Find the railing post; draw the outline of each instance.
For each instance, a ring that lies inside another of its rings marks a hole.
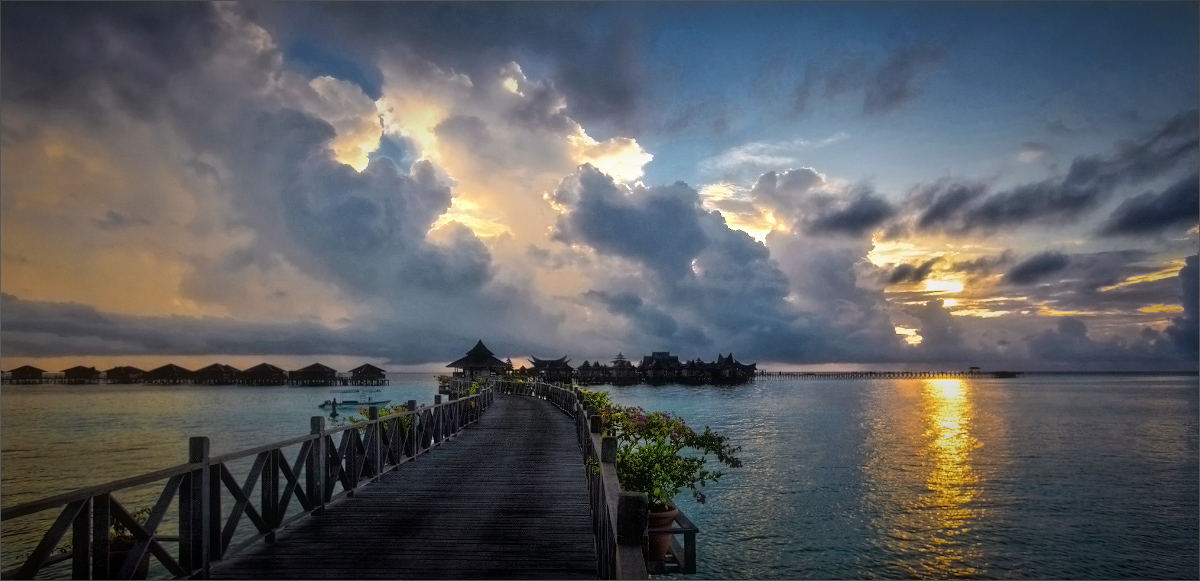
[[[109,576],[110,562],[110,540],[111,494],[100,494],[91,499],[93,515],[92,520],[92,579],[103,579]],[[185,529],[181,526],[181,540],[180,544],[181,566],[189,569],[188,561],[184,559],[185,546],[182,535]],[[185,485],[180,491],[180,511],[181,521],[185,512],[182,508],[186,506],[182,494],[188,490]]]
[[[617,544],[622,545],[642,545],[647,535],[649,502],[646,493],[621,491],[618,496],[617,511]]]
[[[278,491],[279,481],[279,466],[276,449],[265,453],[267,454],[262,472],[260,490],[261,488],[261,516],[270,529],[264,536],[264,544],[274,544],[275,538],[275,531],[281,519],[278,513],[279,495]]]
[[[327,471],[327,465],[325,445],[326,439],[324,432],[325,420],[324,416],[311,416],[310,421],[310,434],[317,436],[312,445],[306,471],[306,494],[314,506],[313,513],[318,515],[323,513],[325,509],[325,475]]]
[[[210,523],[208,522],[209,484],[207,461],[209,457],[210,443],[208,437],[191,437],[189,441],[189,463],[202,463],[201,467],[188,473],[180,490],[179,516],[180,520],[180,564],[188,571],[193,573],[199,569],[202,578],[209,578],[209,557]]]
[[[419,418],[415,412],[417,405],[417,400],[408,400],[406,403],[406,408],[411,419],[411,432],[409,440],[409,444],[411,451],[411,459],[415,460],[420,452],[420,447],[418,439],[418,425]]]
[[[79,514],[73,521],[72,534],[72,577],[76,579],[88,579],[92,577],[89,573],[91,563],[90,530],[92,525],[91,516],[93,498],[85,500]]]
[[[382,443],[381,439],[382,431],[381,426],[378,422],[379,416],[379,408],[371,405],[368,409],[368,419],[374,422],[369,428],[367,433],[370,439],[368,446],[368,456],[371,460],[373,478],[378,478],[382,472],[382,457],[381,459]]]
[[[602,432],[602,420],[601,416],[594,414],[590,415],[590,432],[593,433],[598,434]]]
[[[617,438],[610,436],[602,437],[601,444],[601,461],[607,463],[615,463],[617,454]]]

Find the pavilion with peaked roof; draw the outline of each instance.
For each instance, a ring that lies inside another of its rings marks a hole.
[[[301,369],[288,372],[288,384],[295,386],[331,386],[338,382],[337,370],[319,363],[314,363]]]
[[[506,374],[512,371],[512,364],[500,360],[479,340],[476,345],[461,358],[446,366],[454,369],[453,377],[472,378],[489,374]]]
[[[276,366],[264,362],[243,371],[240,375],[240,383],[244,385],[261,386],[268,386],[285,385],[288,379],[288,375],[286,371]]]
[[[536,357],[531,357],[530,360],[533,366],[533,373],[541,377],[544,381],[551,382],[571,382],[574,369],[569,364],[569,359],[565,356],[555,359],[540,359]]]
[[[117,366],[104,371],[105,379],[107,383],[114,384],[131,384],[140,382],[145,372],[138,368],[130,366]]]
[[[177,365],[170,363],[148,371],[143,374],[143,380],[147,383],[174,385],[186,383],[192,380],[193,373],[192,371]]]
[[[44,379],[43,375],[47,371],[28,365],[24,365],[8,371],[10,375],[8,382],[14,384],[42,384]]]
[[[388,381],[385,370],[370,364],[365,364],[350,370],[351,375],[350,382],[351,385],[387,385]]]

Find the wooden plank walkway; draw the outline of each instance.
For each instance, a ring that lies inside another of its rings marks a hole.
[[[531,397],[497,395],[493,406],[476,423],[451,440],[331,505],[324,514],[303,519],[277,535],[274,545],[256,544],[227,560],[212,564],[212,577],[219,579],[344,579],[389,578],[395,579],[596,578],[598,572],[584,465],[572,421],[549,402]]]

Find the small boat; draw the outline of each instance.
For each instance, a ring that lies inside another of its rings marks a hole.
[[[376,399],[381,390],[375,389],[355,389],[340,389],[331,391],[335,396],[326,400],[317,407],[323,409],[333,409],[349,407],[355,408],[365,406],[371,406],[382,407],[391,401],[387,399]],[[336,395],[342,395],[344,399],[339,399]]]

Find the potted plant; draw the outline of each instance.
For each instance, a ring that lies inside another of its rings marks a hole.
[[[710,481],[718,481],[721,471],[707,469],[709,453],[729,468],[741,467],[741,462],[736,455],[740,448],[731,446],[726,438],[706,427],[702,433],[694,432],[682,418],[663,412],[646,413],[641,407],[622,407],[609,405],[601,410],[606,432],[618,439],[616,466],[617,476],[623,490],[645,493],[649,500],[649,520],[651,529],[671,526],[679,512],[672,499],[684,489],[690,489],[698,503],[706,503],[706,497],[700,489]],[[649,557],[651,561],[661,561],[670,545],[672,534],[651,535]]]

